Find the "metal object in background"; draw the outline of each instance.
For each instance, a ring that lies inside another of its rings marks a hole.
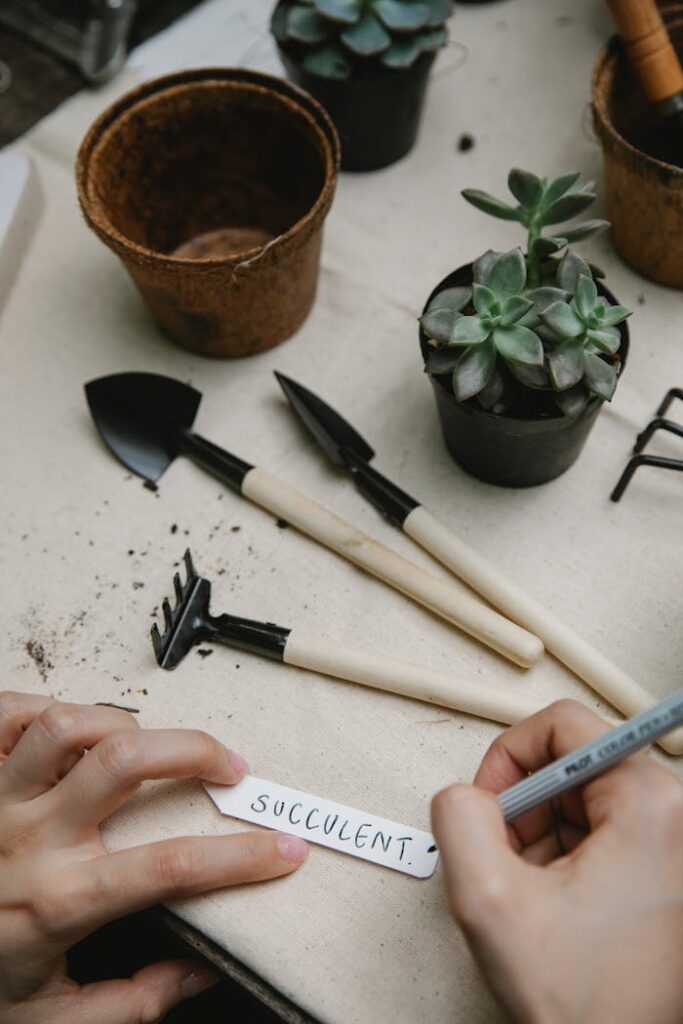
[[[642,454],[644,448],[658,430],[663,430],[683,438],[683,426],[664,418],[673,400],[677,398],[683,400],[683,388],[672,388],[667,393],[656,412],[656,416],[638,436],[633,450],[634,454],[627,464],[619,480],[610,497],[613,502],[617,502],[621,499],[636,470],[641,466],[683,471],[683,459]]]
[[[83,29],[77,28],[75,24],[60,19],[47,10],[38,0],[2,0],[0,7],[0,25],[24,35],[76,67],[87,81],[96,84],[106,81],[115,75],[125,63],[129,33],[137,7],[137,0],[91,0]]]

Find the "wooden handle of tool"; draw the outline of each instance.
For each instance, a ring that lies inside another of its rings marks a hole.
[[[498,609],[540,638],[548,650],[616,708],[629,717],[652,706],[656,702],[651,694],[586,641],[576,634],[572,628],[514,582],[503,575],[498,568],[470,548],[466,543],[422,506],[418,506],[408,515],[403,525],[404,531]],[[672,754],[683,755],[683,727],[658,742]]]
[[[654,0],[607,0],[628,57],[638,77],[642,87],[649,101],[656,103],[667,99],[683,90],[683,71],[659,11]]]
[[[466,593],[462,593],[371,538],[320,505],[257,467],[247,473],[241,487],[243,495],[358,566],[364,569],[473,636],[520,666],[528,667],[536,663],[543,654],[543,646],[537,638]]]
[[[341,643],[297,628],[290,633],[286,643],[283,659],[286,663],[365,686],[398,694],[509,725],[517,722],[537,712],[545,705],[538,699],[513,689],[497,687],[478,680],[469,681],[432,668],[428,668]]]

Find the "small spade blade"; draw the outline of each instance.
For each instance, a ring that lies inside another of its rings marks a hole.
[[[298,383],[275,370],[275,376],[294,409],[304,424],[331,460],[338,466],[348,469],[348,463],[344,455],[345,450],[365,462],[369,462],[374,456],[375,452],[349,423],[319,397]]]
[[[192,387],[174,379],[150,373],[121,373],[96,379],[85,385],[86,397],[95,424],[103,440],[120,461],[135,473],[151,482],[156,482],[179,452],[182,435],[192,427],[202,395]]]

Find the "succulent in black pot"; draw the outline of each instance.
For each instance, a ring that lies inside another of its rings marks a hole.
[[[569,243],[589,236],[609,226],[605,220],[585,221],[545,235],[542,230],[578,215],[595,200],[592,183],[580,184],[578,172],[551,180],[514,168],[507,183],[518,205],[506,204],[479,190],[465,190],[462,195],[476,207],[496,217],[521,222],[527,229],[526,253],[520,247],[503,254],[489,250],[472,263],[453,272],[434,289],[420,319],[420,341],[426,372],[431,376],[446,444],[453,458],[472,475],[489,482],[507,486],[531,486],[558,477],[576,461],[604,401],[611,401],[626,358],[629,338],[625,321],[631,312],[618,304],[602,282],[603,272],[567,247]]]
[[[342,168],[348,170],[372,170],[389,165],[404,156],[414,146],[427,87],[428,76],[437,51],[448,42],[446,22],[452,11],[452,0],[279,0],[271,18],[271,28],[289,78],[315,96],[331,114],[342,141]]]

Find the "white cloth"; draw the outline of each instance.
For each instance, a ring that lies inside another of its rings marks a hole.
[[[103,92],[79,95],[55,113],[21,144],[35,159],[45,196],[44,216],[0,321],[1,536],[0,662],[2,685],[82,702],[111,701],[139,707],[141,725],[203,727],[244,754],[255,774],[426,828],[431,794],[453,780],[469,780],[497,729],[493,724],[221,649],[205,660],[192,653],[173,674],[157,669],[147,633],[187,543],[199,570],[213,580],[213,609],[325,630],[339,638],[548,697],[578,696],[595,708],[599,700],[551,658],[525,674],[381,584],[239,498],[188,462],[178,458],[154,495],[111,457],[95,434],[81,386],[94,376],[126,370],[156,371],[190,381],[205,394],[196,428],[207,437],[277,474],[437,574],[448,575],[410,541],[386,525],[303,434],[271,374],[275,367],[312,387],[348,417],[378,451],[377,465],[444,519],[661,697],[680,685],[683,662],[683,604],[680,541],[683,478],[642,468],[619,506],[607,498],[634,441],[669,385],[683,385],[679,295],[636,277],[614,256],[606,237],[579,247],[607,269],[610,288],[634,312],[629,363],[612,406],[603,411],[578,465],[552,484],[529,490],[502,490],[475,481],[453,465],[442,444],[429,382],[423,375],[414,321],[430,289],[447,272],[490,247],[503,249],[523,241],[514,225],[484,217],[458,197],[460,188],[477,185],[502,196],[509,165],[549,174],[575,169],[600,178],[601,155],[590,130],[587,108],[591,63],[610,30],[606,13],[590,0],[518,0],[459,9],[450,32],[457,43],[439,56],[417,148],[406,160],[380,173],[343,176],[326,227],[318,301],[298,335],[280,348],[240,362],[209,362],[178,349],[159,334],[118,261],[86,228],[77,209],[72,168],[78,142],[96,113],[131,84],[124,75]],[[500,1018],[445,907],[439,869],[430,881],[418,881],[315,847],[305,868],[284,881],[213,894],[176,905],[178,912],[326,1024],[487,1023]],[[276,67],[267,31],[269,0],[213,0],[131,61],[136,75],[212,63]],[[116,848],[172,835],[222,833],[243,827],[221,817],[197,783],[149,785],[107,825],[107,843]],[[683,456],[680,441],[660,437],[651,450]],[[461,132],[473,134],[474,149],[457,152]]]

